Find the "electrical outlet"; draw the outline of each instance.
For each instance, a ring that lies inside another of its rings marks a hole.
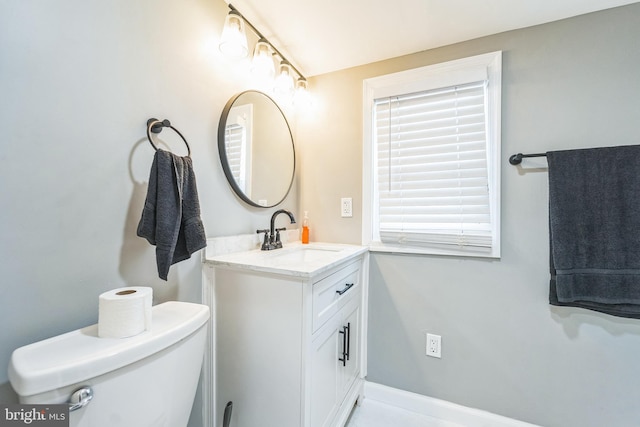
[[[426,338],[426,355],[432,357],[441,358],[441,336],[427,333]]]
[[[352,207],[352,198],[348,197],[344,197],[346,198],[341,198],[341,217],[351,217],[353,216]]]

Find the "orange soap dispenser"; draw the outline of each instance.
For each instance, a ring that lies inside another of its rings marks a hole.
[[[308,211],[305,211],[304,214],[303,224],[302,228],[301,243],[306,244],[310,243],[309,242],[309,226]]]

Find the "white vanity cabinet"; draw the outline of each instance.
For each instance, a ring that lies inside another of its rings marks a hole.
[[[213,427],[222,427],[225,407],[228,402],[234,402],[230,427],[316,427],[343,426],[352,408],[362,391],[364,373],[363,368],[363,301],[366,296],[366,249],[350,251],[348,256],[327,261],[322,267],[312,266],[305,271],[302,264],[261,268],[253,264],[235,265],[224,258],[208,259],[205,265],[205,276],[215,320],[214,338],[215,344],[213,378],[215,382],[215,406]]]
[[[311,369],[310,388],[310,427],[331,426],[345,399],[350,393],[352,387],[358,388],[361,384],[355,381],[360,373],[361,324],[361,293],[362,283],[359,277],[361,270],[361,262],[357,261],[323,279],[313,284],[313,331],[310,358]]]
[[[313,336],[311,356],[311,361],[310,420],[309,425],[313,427],[319,427],[336,425],[333,421],[352,387],[358,388],[360,385],[356,380],[360,372],[359,350],[360,346],[360,305],[354,300]]]

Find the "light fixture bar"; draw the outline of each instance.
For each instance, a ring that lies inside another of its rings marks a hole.
[[[236,9],[233,5],[229,3],[228,6],[231,10],[238,14],[251,29],[256,35],[259,39],[263,39],[269,44],[276,54],[280,57],[282,61],[286,61],[291,68],[296,72],[298,76],[306,81],[306,77],[281,53],[259,30]]]

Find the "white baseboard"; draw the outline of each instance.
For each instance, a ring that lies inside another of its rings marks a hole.
[[[364,389],[364,398],[373,400],[427,416],[452,422],[467,427],[541,427],[535,425],[495,414],[485,411],[467,407],[442,400],[370,382],[365,382]]]

